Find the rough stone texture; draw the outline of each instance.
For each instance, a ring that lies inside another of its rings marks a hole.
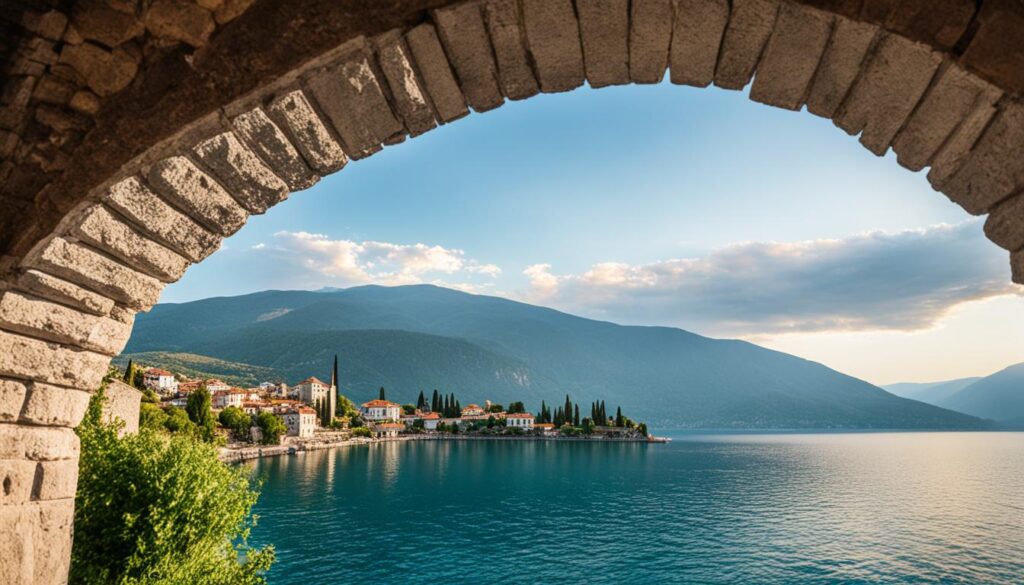
[[[85,289],[70,282],[36,270],[28,270],[19,277],[17,283],[20,288],[36,295],[78,308],[96,315],[108,315],[114,305],[114,301],[104,296]]]
[[[0,459],[25,459],[35,461],[50,461],[70,459],[76,459],[79,454],[79,440],[71,428],[37,427],[22,425],[0,424]]]
[[[190,264],[187,259],[142,235],[136,230],[122,221],[103,205],[95,205],[85,212],[81,221],[75,229],[75,235],[93,246],[121,259],[134,268],[160,279],[164,282],[174,282],[182,276]]]
[[[246,212],[217,182],[200,170],[189,160],[181,156],[174,156],[158,162],[150,169],[149,181],[155,190],[214,232],[226,237],[234,233],[243,226],[248,217]]]
[[[446,123],[468,115],[469,111],[464,97],[454,76],[434,27],[428,24],[423,24],[412,29],[406,35],[406,40],[433,104],[440,120]]]
[[[670,52],[670,79],[672,83],[706,88],[713,81],[723,35],[729,20],[730,9],[728,0],[678,0],[675,9],[675,17]]]
[[[131,326],[108,318],[91,315],[35,297],[29,296],[18,291],[8,290],[0,294],[0,325],[5,329],[88,349],[112,356],[120,352],[131,333]]]
[[[58,236],[49,242],[30,260],[29,267],[43,270],[104,294],[137,310],[146,310],[156,303],[162,290],[163,286],[157,279],[140,273],[79,244],[70,242]]]
[[[142,24],[133,13],[116,10],[103,0],[84,0],[76,3],[72,11],[71,22],[77,34],[84,39],[95,41],[108,47],[115,47],[142,34],[145,30]]]
[[[779,6],[779,0],[732,0],[732,10],[723,38],[714,80],[715,85],[727,89],[742,89],[750,82],[763,50],[773,30]]]
[[[944,191],[944,186],[946,182],[962,165],[970,155],[971,151],[998,111],[995,103],[990,104],[981,102],[961,121],[956,129],[933,158],[928,176],[929,181],[936,190]]]
[[[525,99],[539,93],[539,87],[529,62],[517,0],[488,0],[483,8],[486,22],[495,56],[498,72],[499,84],[504,95],[513,100]]]
[[[752,100],[792,110],[799,110],[803,105],[813,78],[830,36],[834,17],[830,14],[806,6],[784,3],[780,8],[774,31],[764,51],[749,95]]]
[[[78,388],[88,389],[97,387],[109,364],[109,357],[92,352],[74,350],[51,343],[0,330],[0,374],[25,379],[36,379],[44,382]]]
[[[118,432],[119,436],[137,433],[139,428],[140,406],[142,393],[134,388],[116,380],[112,380],[107,386],[103,395],[102,417],[105,422],[111,423],[117,421],[122,425]]]
[[[395,110],[411,136],[417,136],[436,127],[435,115],[426,92],[413,67],[409,50],[401,34],[396,31],[376,39],[377,55],[379,65],[389,88]]]
[[[232,132],[225,132],[199,143],[193,150],[194,154],[206,167],[210,169],[219,181],[250,214],[261,214],[288,197],[289,193],[288,186],[267,167],[259,157],[242,145]]]
[[[590,85],[595,88],[629,83],[629,38],[630,26],[629,15],[630,11],[629,0],[576,0],[576,7],[579,20],[579,33],[581,38],[586,76]]]
[[[1024,105],[1018,102],[1007,102],[981,137],[970,154],[954,174],[943,185],[944,192],[955,202],[972,214],[984,213],[997,203],[1019,190],[1024,184],[1024,142]]]
[[[861,133],[860,142],[879,157],[885,153],[896,134],[906,121],[928,87],[941,61],[941,56],[926,46],[894,35],[886,34],[880,41],[872,57],[841,106],[834,120],[837,126],[851,134]]]
[[[504,101],[498,85],[497,68],[479,4],[472,2],[468,2],[433,12],[433,17],[439,35],[467,102],[475,111],[482,112],[499,107]]]
[[[321,174],[326,175],[342,169],[348,160],[341,146],[334,138],[301,91],[295,90],[275,99],[268,107],[268,112],[291,137],[298,150],[312,169]]]
[[[583,58],[575,13],[571,0],[521,0],[521,9],[528,51],[532,56],[541,90],[547,93],[568,91],[582,85],[585,77]]]
[[[263,109],[258,107],[234,118],[232,124],[238,137],[270,166],[274,174],[284,181],[292,192],[310,187],[319,180],[319,176],[312,172],[285,134],[271,119]]]
[[[45,583],[66,583],[70,563],[71,535],[74,507],[74,499],[33,502],[17,506],[0,506],[0,558],[5,559],[0,564],[0,583],[16,585],[37,585]]]
[[[1019,193],[995,206],[991,211],[984,225],[984,230],[987,237],[998,245],[1010,251],[1015,251],[1024,248],[1024,198],[1024,194]]]
[[[110,188],[103,202],[134,222],[141,230],[157,240],[161,241],[193,262],[198,262],[217,250],[222,239],[201,226],[189,217],[172,207],[148,188],[137,177],[130,177],[117,183]]]
[[[902,0],[893,7],[884,23],[889,30],[906,36],[911,39],[929,44],[938,48],[951,49],[960,41],[975,14],[978,2],[974,0]]]
[[[189,0],[154,0],[142,16],[145,26],[152,34],[160,38],[184,42],[194,47],[199,47],[203,46],[216,27],[213,14],[208,10]]]
[[[307,81],[308,89],[341,138],[346,154],[355,159],[366,157],[381,149],[383,144],[394,136],[404,134],[404,128],[393,114],[366,56],[361,54],[355,54]]]
[[[636,83],[657,83],[663,80],[668,64],[669,51],[672,39],[673,17],[673,0],[632,0],[631,4],[629,42],[629,78]]]
[[[36,382],[32,382],[29,387],[28,395],[19,422],[39,425],[73,427],[77,426],[83,418],[91,396],[90,392],[81,390],[69,389]]]
[[[878,29],[874,26],[837,16],[830,40],[816,72],[807,100],[807,111],[822,117],[832,118],[859,74],[862,65],[873,43]]]
[[[14,380],[0,379],[0,423],[7,423],[16,421],[20,414],[27,394],[27,386],[22,382]]]
[[[0,460],[0,507],[15,504],[21,504],[29,501],[32,497],[38,463],[33,461],[14,459]]]
[[[1001,93],[989,84],[970,74],[954,63],[947,63],[939,72],[933,84],[892,144],[900,164],[916,172],[928,165],[934,156],[960,124],[978,107],[993,107]]]
[[[978,72],[997,82],[1006,92],[1013,92],[1019,95],[1024,94],[1024,53],[1021,49],[1024,44],[1024,5],[1018,0],[986,0],[982,4],[980,13],[977,20],[978,28],[963,56],[962,61],[969,70]]]
[[[37,464],[38,473],[40,480],[34,498],[38,500],[57,500],[69,498],[74,498],[76,492],[78,473],[78,460],[70,460],[42,462]]]
[[[1016,251],[1011,254],[1011,264],[1012,278],[1013,282],[1020,284],[1024,284],[1024,251]]]
[[[65,47],[60,56],[60,61],[69,65],[82,76],[89,87],[97,94],[101,96],[108,96],[124,89],[136,76],[138,69],[138,63],[124,50],[119,48],[109,51],[90,43],[84,43],[79,45],[69,45]]]

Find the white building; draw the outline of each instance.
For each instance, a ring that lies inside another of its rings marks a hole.
[[[424,429],[428,431],[436,431],[438,425],[441,419],[440,414],[432,412],[425,414],[421,417],[424,423]]]
[[[242,407],[247,395],[246,391],[239,389],[232,389],[228,390],[221,390],[213,393],[213,408],[222,409],[232,406],[240,408]]]
[[[288,430],[286,435],[304,438],[312,437],[316,426],[316,411],[309,407],[303,406],[298,408],[292,408],[284,411],[281,415]]]
[[[509,428],[518,428],[524,430],[532,430],[534,426],[534,415],[527,413],[514,413],[506,415],[506,426]]]
[[[485,410],[479,406],[475,404],[470,404],[463,408],[462,407],[461,415],[464,417],[473,417],[482,416],[485,414]]]
[[[173,374],[169,371],[157,368],[150,368],[144,372],[143,377],[144,385],[153,390],[163,394],[169,394],[176,393],[178,389],[178,383]]]
[[[227,391],[231,389],[231,386],[224,382],[218,379],[208,379],[203,383],[211,394],[216,392]]]
[[[384,400],[373,400],[362,404],[361,412],[364,419],[368,421],[399,421],[403,410],[399,404]]]
[[[318,404],[327,397],[331,387],[327,384],[315,377],[311,377],[293,386],[291,392],[297,395],[298,399],[310,405]]]
[[[399,432],[405,430],[405,425],[401,423],[381,423],[373,425],[372,429],[377,438],[393,438],[397,437]]]

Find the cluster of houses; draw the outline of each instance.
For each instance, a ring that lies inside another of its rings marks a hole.
[[[335,418],[337,394],[336,373],[330,385],[313,376],[293,385],[265,382],[256,387],[246,389],[232,386],[218,379],[180,379],[165,369],[151,368],[144,371],[144,384],[159,394],[165,402],[178,407],[185,407],[189,394],[204,386],[211,393],[213,409],[220,410],[230,407],[236,407],[251,415],[267,412],[280,416],[288,429],[287,436],[303,438],[313,437],[315,429],[339,425],[343,428],[348,426],[348,420]],[[538,423],[531,413],[497,411],[488,400],[484,406],[470,404],[462,408],[459,417],[444,417],[440,413],[417,409],[410,413],[405,412],[401,404],[381,399],[377,399],[361,404],[360,415],[373,436],[380,438],[396,437],[399,433],[414,429],[430,432],[456,427],[463,429],[470,425],[493,420],[507,428],[545,436],[558,436],[559,430],[551,423]]]

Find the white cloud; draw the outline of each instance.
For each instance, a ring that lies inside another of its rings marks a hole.
[[[530,289],[521,295],[525,300],[548,303],[566,310],[630,323],[673,324],[719,335],[823,331],[918,330],[930,327],[954,307],[970,301],[1021,292],[1021,288],[1010,283],[1005,254],[984,238],[978,222],[971,221],[954,226],[944,225],[895,233],[876,232],[845,238],[786,243],[762,242],[734,244],[697,259],[672,259],[639,265],[611,262],[597,263],[581,274],[556,275],[549,264],[535,264],[525,270]]]
[[[353,285],[373,283],[388,285],[416,284],[424,282],[428,275],[479,274],[492,277],[500,275],[500,268],[491,264],[482,264],[467,258],[462,250],[446,248],[438,245],[414,244],[402,244],[374,241],[357,242],[350,240],[336,240],[322,234],[282,231],[274,234],[275,242],[272,246],[257,245],[252,248],[273,254],[276,259],[300,267],[310,275],[333,285]]]

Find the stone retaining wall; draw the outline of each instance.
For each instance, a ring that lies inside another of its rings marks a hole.
[[[966,17],[955,27],[939,26],[928,12],[898,10],[881,26],[843,9],[847,2],[754,0],[488,0],[447,5],[430,12],[429,18],[364,37],[348,38],[137,154],[80,200],[70,201],[58,224],[23,255],[8,258],[0,288],[0,551],[0,583],[63,583],[69,558],[78,443],[73,431],[110,361],[126,344],[136,312],[150,309],[164,287],[214,251],[249,219],[348,164],[467,115],[540,93],[568,91],[589,82],[594,86],[655,82],[667,73],[674,83],[739,89],[749,85],[752,100],[827,117],[877,155],[894,149],[901,164],[915,171],[928,167],[930,182],[971,214],[987,214],[987,236],[1012,253],[1013,279],[1024,283],[1024,107],[1014,94],[1019,88],[994,84],[975,61],[1006,20]],[[955,48],[973,25],[972,40],[961,57],[941,47]],[[1016,62],[1013,56],[990,62],[993,72]]]

